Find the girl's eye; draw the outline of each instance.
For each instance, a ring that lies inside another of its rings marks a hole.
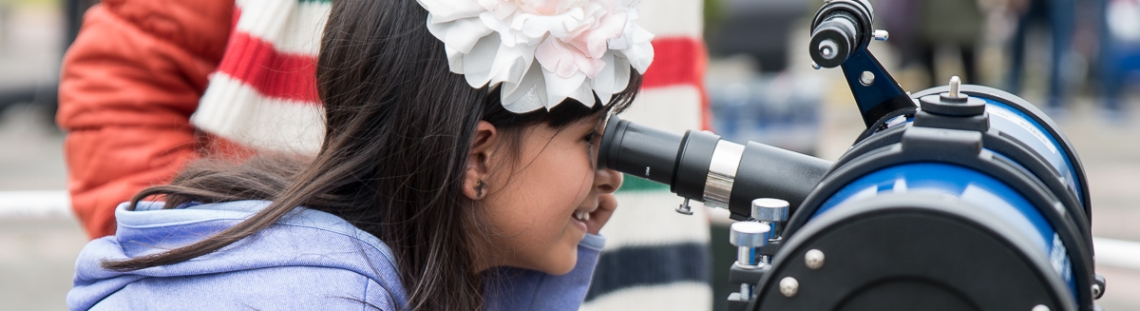
[[[583,137],[583,140],[592,145],[595,144],[596,140],[601,138],[601,134],[595,131],[590,133]]]
[[[587,144],[588,151],[591,167],[596,169],[596,159],[597,155],[596,150],[596,145],[600,144],[601,137],[603,136],[596,131],[592,131],[592,132],[584,136],[583,139]]]

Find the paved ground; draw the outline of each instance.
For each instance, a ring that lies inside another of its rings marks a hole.
[[[59,216],[27,216],[14,218],[0,216],[0,310],[65,310],[64,296],[71,285],[74,260],[86,240],[85,235],[73,219]],[[0,191],[66,190],[66,173],[62,153],[63,135],[46,121],[51,117],[37,107],[17,106],[0,113]],[[58,39],[62,30],[55,9],[50,7],[16,8],[4,12],[4,7],[8,0],[0,0],[0,89],[31,86],[41,83],[50,83],[55,74],[60,53]]]
[[[1140,202],[1140,131],[1140,109],[1129,112],[1131,123],[1121,125],[1102,122],[1090,99],[1079,99],[1073,102],[1074,109],[1059,123],[1075,144],[1086,167],[1091,186],[1094,205],[1094,235],[1140,242],[1140,210],[1134,202]],[[0,310],[58,310],[64,308],[64,296],[70,287],[74,259],[87,239],[73,219],[59,216],[22,216],[0,218]],[[45,123],[41,111],[31,107],[17,107],[0,115],[0,191],[65,190],[65,171],[62,153],[62,135]],[[15,21],[7,24],[22,27],[0,31],[0,63],[0,85],[27,83],[26,79],[41,79],[55,71],[51,60],[59,55],[53,50],[54,41],[42,39],[58,35],[53,15],[45,11],[15,13]],[[828,76],[830,91],[823,110],[822,135],[818,150],[823,158],[834,159],[848,147],[862,126],[837,71],[820,71],[819,75]],[[1100,302],[1108,311],[1140,309],[1140,271],[1101,266],[1097,270],[1109,279],[1108,293]],[[1140,96],[1132,95],[1131,107],[1140,104]]]

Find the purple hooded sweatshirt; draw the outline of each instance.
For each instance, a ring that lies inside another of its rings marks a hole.
[[[268,205],[269,201],[237,201],[224,203],[192,205],[183,208],[164,210],[159,202],[142,202],[135,211],[126,210],[126,202],[116,209],[117,235],[100,238],[87,244],[77,259],[74,287],[67,295],[67,306],[73,310],[401,310],[407,305],[407,294],[399,278],[392,252],[383,242],[334,215],[313,209],[298,208],[271,227],[212,253],[179,263],[126,272],[104,270],[99,263],[104,260],[118,260],[156,253],[195,242],[235,225]],[[488,274],[488,294],[488,310],[577,310],[585,296],[605,238],[588,234],[579,244],[577,265],[567,275],[555,276],[535,271],[503,268]]]

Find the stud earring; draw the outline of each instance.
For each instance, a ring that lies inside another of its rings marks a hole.
[[[481,180],[479,180],[475,186],[475,190],[477,191],[477,198],[482,198],[483,196],[483,190],[485,186],[485,183]]]

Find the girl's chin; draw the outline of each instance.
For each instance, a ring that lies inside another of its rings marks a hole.
[[[576,264],[577,260],[577,253],[576,249],[569,254],[569,258],[563,257],[559,259],[557,264],[552,265],[546,269],[543,269],[545,273],[553,275],[563,275],[568,273],[573,269]]]
[[[560,275],[565,274],[573,269],[577,262],[578,244],[584,236],[585,232],[576,232],[572,229],[565,233],[564,240],[554,249],[550,249],[550,254],[553,257],[548,257],[547,265],[540,271],[553,275]]]

